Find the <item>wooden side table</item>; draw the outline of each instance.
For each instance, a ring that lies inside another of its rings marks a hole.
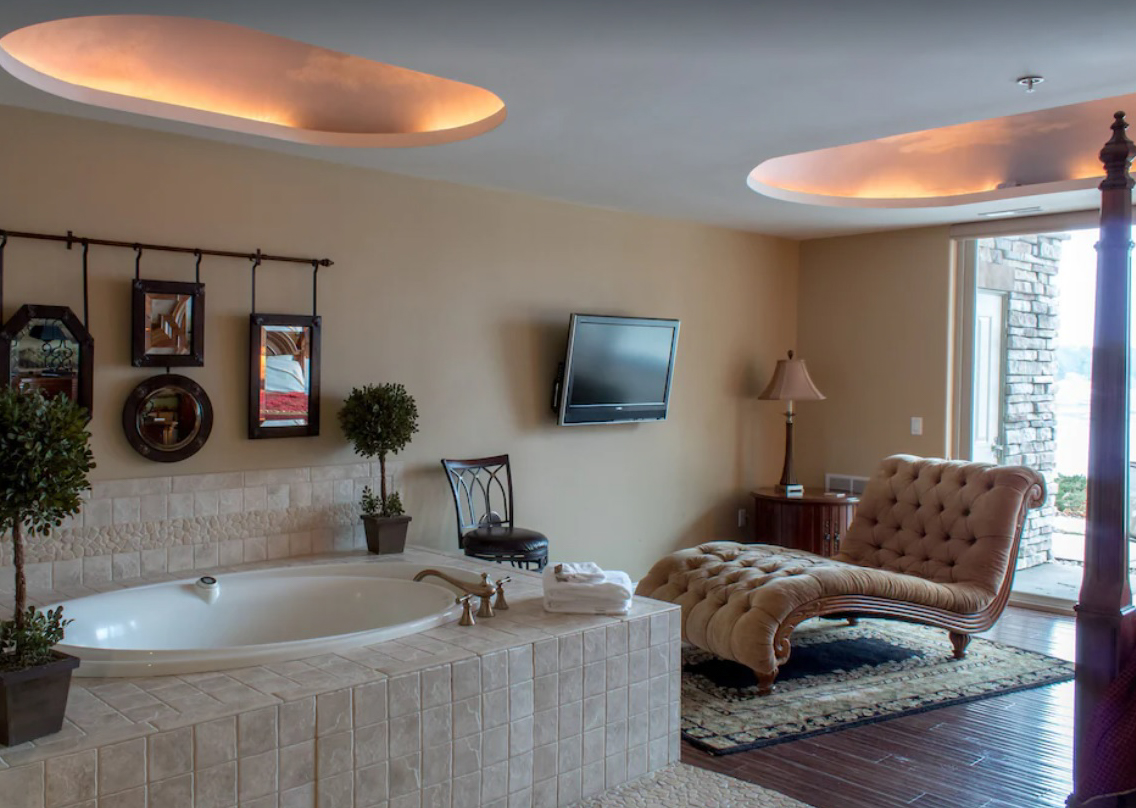
[[[774,488],[763,488],[752,492],[755,506],[755,541],[776,544],[825,556],[832,556],[838,552],[841,537],[845,535],[860,499],[850,495],[842,497],[828,496],[819,489],[806,489],[803,496],[788,497]]]

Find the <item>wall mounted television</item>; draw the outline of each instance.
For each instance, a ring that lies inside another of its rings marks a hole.
[[[554,388],[552,403],[560,425],[601,424],[665,420],[667,415],[680,327],[679,320],[571,314],[566,357]]]

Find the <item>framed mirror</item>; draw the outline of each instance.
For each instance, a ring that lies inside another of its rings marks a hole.
[[[266,314],[252,314],[250,320],[249,439],[307,436],[319,435],[320,343],[321,318],[309,316]]]
[[[204,445],[210,434],[213,422],[213,412],[210,400],[202,387],[190,378],[175,374],[163,374],[146,380],[137,386],[128,397],[123,408],[123,428],[129,444],[145,458],[158,462],[175,462],[183,460],[198,452]]]
[[[0,378],[18,389],[36,389],[50,396],[65,395],[86,408],[89,415],[93,409],[93,357],[94,341],[83,324],[68,307],[56,306],[23,305],[0,331]]]
[[[204,284],[159,281],[136,279],[133,284],[132,329],[132,357],[134,366],[204,366],[204,333],[205,327]]]

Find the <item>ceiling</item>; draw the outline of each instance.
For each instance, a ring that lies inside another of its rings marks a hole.
[[[747,188],[747,175],[761,162],[773,157],[1136,92],[1136,4],[1129,0],[952,0],[933,4],[919,0],[701,0],[326,0],[300,3],[293,0],[137,0],[99,3],[82,0],[5,0],[0,36],[26,25],[69,16],[137,13],[194,16],[248,26],[265,32],[486,88],[506,102],[508,117],[501,126],[472,140],[412,149],[354,149],[297,144],[91,107],[45,94],[5,74],[0,77],[0,103],[167,131],[421,177],[525,193],[580,204],[800,238],[978,219],[978,212],[1006,208],[998,200],[926,209],[820,207],[765,197]],[[1012,208],[1040,205],[1045,213],[1095,207],[1098,194],[1085,190],[1013,199]],[[1029,95],[1014,80],[1034,72],[1047,80]],[[1104,118],[1091,154],[1107,139],[1110,119]]]

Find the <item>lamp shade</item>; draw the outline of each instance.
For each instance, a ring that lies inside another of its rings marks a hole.
[[[812,400],[822,400],[826,397],[819,391],[809,376],[804,360],[794,359],[791,349],[788,353],[788,359],[778,360],[773,376],[766,388],[757,398],[764,400],[803,401]]]

